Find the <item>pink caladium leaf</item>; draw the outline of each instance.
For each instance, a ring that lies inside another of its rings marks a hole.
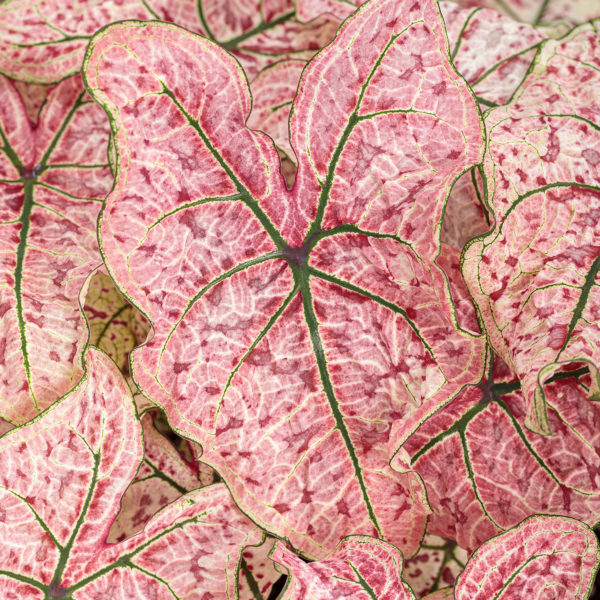
[[[296,162],[295,156],[290,144],[289,129],[289,117],[291,105],[295,96],[302,71],[306,65],[306,61],[294,60],[285,60],[274,64],[261,71],[250,84],[253,100],[252,111],[247,122],[248,127],[263,131],[272,137],[277,147],[285,153],[287,157]]]
[[[269,556],[274,544],[275,540],[271,538],[267,537],[261,545],[256,547],[250,546],[243,550],[238,577],[238,588],[239,600],[266,600],[270,597],[273,586],[282,576],[280,572],[276,569],[275,564]]]
[[[32,127],[19,96],[9,80],[0,75],[0,134],[2,141],[0,152],[0,192],[2,196],[0,223],[0,246],[2,250],[0,298],[0,416],[15,424],[23,423],[45,408],[72,387],[82,374],[77,359],[88,335],[79,309],[78,294],[89,272],[101,262],[96,235],[96,220],[103,201],[113,182],[106,156],[109,124],[103,111],[86,95],[80,77],[69,78],[53,88],[43,106],[37,126]]]
[[[442,3],[454,65],[469,83],[483,107],[505,104],[522,81],[541,43],[547,36],[545,32],[526,24],[517,22],[492,10],[478,8],[471,11],[461,9],[452,3]]]
[[[504,14],[515,20],[534,24],[549,23],[559,20],[565,20],[574,24],[581,23],[595,18],[600,17],[600,7],[597,3],[586,0],[457,0],[461,6],[472,7],[488,7]]]
[[[473,88],[481,104],[485,107],[506,103],[523,79],[541,41],[548,37],[545,31],[516,21],[493,10],[481,9],[481,3],[474,3],[475,9],[461,8],[453,2],[441,1],[440,6],[447,30],[453,63]],[[347,17],[362,4],[363,0],[298,0],[298,15],[301,20],[308,20],[324,14],[329,14],[340,20]]]
[[[335,41],[306,67],[291,119],[292,146],[300,164],[294,190],[288,191],[278,170],[279,159],[269,138],[244,127],[251,105],[246,81],[235,60],[211,42],[170,25],[133,22],[113,25],[94,37],[84,65],[88,88],[111,116],[119,158],[117,182],[101,217],[100,232],[106,264],[124,294],[151,319],[155,336],[133,355],[134,380],[166,411],[174,430],[204,445],[203,459],[225,479],[240,506],[259,524],[314,558],[332,551],[341,536],[354,532],[377,535],[393,541],[409,556],[417,550],[427,510],[420,480],[413,473],[397,474],[388,467],[391,423],[399,423],[394,439],[400,443],[427,417],[482,374],[484,340],[457,327],[445,274],[433,263],[439,251],[439,223],[450,182],[480,158],[482,138],[475,101],[450,64],[437,3],[380,0],[362,8],[340,31]]]
[[[306,60],[331,39],[338,25],[335,20],[321,18],[308,24],[302,24],[295,18],[295,8],[290,0],[243,0],[176,0],[75,0],[66,4],[57,0],[8,0],[0,5],[0,72],[16,79],[42,84],[53,83],[78,72],[89,40],[96,31],[112,22],[125,19],[158,20],[173,22],[217,41],[234,53],[244,66],[249,76],[255,75],[260,69],[278,60],[296,57]]]
[[[531,514],[561,514],[574,517],[592,526],[600,521],[600,405],[588,402],[585,381],[580,381],[571,373],[566,373],[548,386],[549,420],[554,436],[540,436],[525,428],[526,403],[517,381],[496,383],[491,379],[477,388],[469,388],[425,424],[405,445],[413,467],[424,479],[433,513],[428,524],[429,531],[457,541],[459,545],[471,551],[492,535],[510,528]]]
[[[68,598],[80,599],[97,598],[109,593],[116,600],[183,597],[201,588],[206,599],[222,599],[234,593],[236,569],[243,546],[258,543],[262,536],[253,524],[236,509],[226,488],[221,484],[196,491],[161,511],[140,534],[118,544],[106,544],[105,540],[119,507],[120,498],[134,476],[142,456],[141,428],[128,387],[115,365],[100,351],[91,348],[86,354],[87,374],[77,387],[35,420],[5,435],[0,443],[0,525],[3,541],[0,551],[0,592],[3,598]],[[177,553],[169,553],[167,548],[177,548]]]
[[[144,458],[133,481],[126,491],[122,499],[120,512],[112,526],[107,539],[108,543],[119,541],[128,538],[142,530],[151,517],[168,504],[190,491],[203,486],[198,478],[198,472],[193,466],[186,462],[178,451],[167,438],[155,429],[152,412],[146,412],[141,420],[143,429],[144,449]]]
[[[328,600],[334,598],[352,598],[356,600],[414,600],[415,596],[410,588],[402,579],[403,559],[397,548],[383,541],[366,536],[349,536],[341,541],[331,555],[319,562],[307,563],[278,542],[270,555],[273,560],[288,571],[288,579],[279,600],[302,600],[309,598],[316,600]]]
[[[463,570],[467,561],[468,555],[466,551],[458,546],[453,542],[431,534],[426,534],[421,545],[419,552],[412,558],[405,562],[404,567],[403,577],[419,599],[427,595],[427,594],[454,585],[457,577]]]
[[[564,517],[539,515],[527,518],[514,528],[487,541],[473,554],[456,584],[454,596],[457,600],[521,600],[525,598],[560,598],[566,600],[584,600],[588,598],[600,560],[600,551],[596,536],[590,528],[574,519]]]
[[[142,315],[119,293],[103,266],[92,272],[85,294],[84,310],[89,330],[89,338],[88,343],[101,349],[117,364],[123,373],[127,374],[129,370],[129,354],[132,349],[144,341],[148,333],[149,325]]]
[[[594,374],[590,396],[599,397],[599,374],[600,356],[596,340],[600,334],[600,274],[600,180],[597,166],[600,162],[599,110],[600,76],[595,65],[600,64],[597,23],[578,27],[563,40],[544,42],[532,70],[508,105],[490,111],[486,116],[489,142],[484,167],[489,202],[496,224],[490,234],[469,244],[465,250],[462,269],[494,349],[516,373],[521,381],[528,408],[527,426],[539,432],[549,433],[544,407],[545,382],[554,372],[571,364],[586,363]]]
[[[75,0],[66,4],[55,0],[7,0],[0,5],[0,72],[13,78],[40,84],[56,82],[79,71],[84,52],[90,37],[96,30],[112,21],[125,18],[149,19],[160,18],[150,10],[143,0]]]
[[[331,40],[339,24],[338,20],[323,16],[318,16],[308,24],[301,23],[296,17],[296,9],[294,3],[290,0],[198,0],[198,9],[201,16],[202,28],[192,30],[203,32],[211,39],[233,53],[243,66],[247,76],[251,79],[267,66],[275,62],[288,59],[300,59],[306,61]]]

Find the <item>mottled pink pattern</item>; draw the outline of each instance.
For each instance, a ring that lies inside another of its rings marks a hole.
[[[333,552],[326,559],[308,564],[295,555],[278,542],[270,557],[288,572],[288,580],[280,600],[329,600],[333,598],[351,598],[355,600],[412,600],[414,596],[410,588],[402,579],[403,559],[397,549],[383,541],[365,536],[349,536],[341,541]]]
[[[115,118],[120,175],[102,218],[101,233],[108,268],[122,290],[153,321],[154,338],[134,354],[134,378],[147,394],[164,407],[174,428],[204,445],[204,460],[219,471],[241,506],[265,529],[287,538],[308,556],[321,557],[334,548],[340,535],[355,532],[386,537],[409,555],[416,552],[428,510],[420,479],[413,473],[395,474],[388,465],[389,456],[413,429],[466,384],[479,380],[483,366],[482,337],[457,329],[448,282],[433,261],[439,249],[432,234],[438,228],[445,194],[443,187],[481,154],[481,131],[474,103],[461,79],[449,69],[440,17],[433,3],[379,1],[347,24],[333,44],[306,69],[291,123],[309,145],[295,149],[304,173],[289,193],[279,172],[279,159],[269,138],[244,127],[251,106],[246,84],[235,60],[208,41],[171,26],[127,24],[112,27],[96,36],[86,63],[86,82]],[[342,189],[357,170],[352,128],[372,128],[380,145],[377,163],[362,165],[365,186],[347,192],[347,211],[341,200]],[[409,68],[427,82],[414,98],[415,112],[405,112],[406,99],[396,98],[390,70]],[[411,181],[402,199],[405,214],[391,224],[378,190],[395,181]],[[317,213],[322,185],[306,168],[309,158],[320,161],[319,177],[326,177],[330,148],[339,143],[342,151]],[[427,139],[432,127],[444,132],[453,149]],[[405,143],[386,148],[390,128],[407,135]],[[427,47],[425,64],[416,64],[406,48]],[[413,175],[411,162],[419,153],[431,166]],[[334,64],[339,60],[347,67],[344,85]],[[331,111],[332,92],[345,110]],[[330,110],[327,127],[315,116]],[[385,105],[390,111],[384,119],[374,114]],[[363,203],[364,222],[353,217]],[[419,132],[425,112],[427,133]],[[390,441],[392,423],[399,425]]]
[[[1,517],[3,543],[0,547],[0,559],[3,571],[29,577],[47,586],[52,582],[62,553],[70,559],[69,572],[87,561],[102,546],[113,516],[113,511],[141,459],[141,432],[129,390],[113,364],[100,351],[90,350],[87,355],[87,376],[76,389],[37,421],[4,436],[0,445]],[[69,543],[74,545],[67,551],[61,550]]]
[[[509,600],[560,598],[566,600],[585,600],[590,592],[600,556],[597,539],[593,531],[581,522],[564,517],[534,516],[524,520],[514,528],[485,542],[470,559],[464,571],[458,579],[455,589],[455,600],[487,600],[494,598]]]
[[[51,597],[98,598],[109,592],[112,599],[157,598],[176,593],[180,598],[202,589],[206,600],[219,600],[233,594],[237,565],[243,546],[260,542],[262,534],[235,506],[227,489],[221,484],[193,492],[160,512],[140,534],[118,544],[107,544],[105,540],[118,510],[122,495],[135,475],[143,454],[141,430],[129,388],[112,361],[95,348],[86,353],[87,376],[74,391],[57,403],[39,419],[3,437],[0,446],[0,526],[3,538],[0,554],[3,574],[0,583],[3,597],[37,598],[22,585],[24,577],[34,587],[49,586]]]
[[[80,70],[84,53],[90,38],[97,30],[115,21],[127,19],[148,20],[157,19],[174,23],[218,41],[231,50],[243,65],[248,77],[253,77],[263,68],[277,61],[294,58],[306,60],[332,39],[338,24],[335,19],[323,17],[304,25],[295,18],[295,8],[290,0],[279,0],[269,3],[258,0],[132,0],[13,0],[0,5],[0,72],[14,78],[41,84],[53,83]]]
[[[565,20],[574,24],[581,23],[600,16],[600,8],[597,3],[586,0],[457,0],[460,5],[467,7],[478,7],[485,6],[505,14],[514,19],[536,24],[547,23],[557,20]]]
[[[493,534],[508,529],[531,514],[562,514],[576,518],[592,526],[600,520],[600,406],[587,401],[584,388],[574,379],[564,379],[548,385],[549,422],[555,435],[541,436],[525,429],[525,403],[522,394],[517,391],[491,399],[488,393],[472,387],[427,422],[405,446],[413,460],[413,466],[423,478],[427,486],[429,502],[434,512],[427,529],[454,541],[471,551]]]
[[[477,10],[472,11],[458,10],[452,14],[451,26],[453,35],[449,33],[450,42],[454,58],[454,65],[470,84],[477,97],[484,100],[483,111],[491,104],[505,104],[522,81],[534,57],[540,42],[547,37],[544,32],[526,24],[517,22],[492,10]],[[463,23],[459,30],[454,26],[454,22]],[[444,11],[447,24],[449,20]]]
[[[598,291],[600,256],[600,200],[597,162],[600,158],[600,135],[597,130],[600,85],[598,33],[593,25],[583,25],[562,41],[546,41],[537,60],[537,67],[527,78],[509,105],[494,110],[487,115],[489,147],[485,168],[496,225],[490,235],[470,245],[464,255],[463,272],[494,348],[519,376],[528,405],[527,426],[539,431],[549,432],[544,409],[544,381],[563,365],[587,361],[594,374],[590,396],[598,393],[599,336],[600,298]],[[524,226],[529,228],[530,234],[526,236]]]
[[[15,424],[21,424],[48,406],[74,385],[82,374],[77,358],[88,335],[78,305],[78,294],[89,272],[101,262],[96,235],[96,221],[103,199],[110,189],[113,180],[107,162],[108,123],[104,112],[85,94],[80,77],[69,78],[53,88],[46,100],[36,127],[31,125],[18,95],[8,80],[2,76],[0,84],[3,101],[0,107],[0,126],[8,139],[0,154],[0,191],[3,197],[0,213],[0,332],[0,415]]]
[[[247,122],[248,127],[263,131],[272,137],[278,148],[284,151],[287,156],[296,162],[296,158],[289,141],[289,114],[291,105],[297,90],[299,79],[306,62],[298,60],[285,60],[277,63],[261,71],[250,85],[253,98],[252,111]]]
[[[110,543],[121,541],[141,531],[148,521],[161,509],[184,493],[203,486],[198,478],[198,471],[186,461],[166,437],[158,432],[153,423],[153,413],[147,412],[141,417],[144,445],[144,458],[133,481],[127,489],[121,500],[121,509],[110,530],[107,540]]]

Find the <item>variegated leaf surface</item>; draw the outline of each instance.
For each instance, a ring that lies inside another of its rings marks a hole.
[[[307,62],[298,60],[285,60],[274,64],[261,71],[250,85],[253,100],[252,111],[247,122],[248,127],[263,131],[272,137],[277,147],[282,150],[292,161],[297,162],[290,144],[289,127],[289,121],[290,109],[297,89],[301,74]]]
[[[471,11],[458,8],[454,3],[446,2],[443,5],[451,52],[455,66],[470,84],[483,108],[505,104],[523,80],[540,44],[547,36],[543,30],[539,30],[527,24],[517,22],[492,10],[479,8]]]
[[[16,79],[42,84],[56,82],[79,71],[86,47],[94,32],[112,22],[125,19],[160,20],[176,23],[219,42],[235,54],[244,66],[249,77],[256,75],[260,69],[279,60],[296,57],[307,60],[332,38],[338,25],[337,21],[324,17],[305,25],[296,19],[294,6],[290,0],[65,0],[7,0],[0,5],[0,72]]]
[[[394,546],[374,538],[356,535],[344,538],[327,558],[317,562],[307,563],[278,542],[271,554],[271,558],[279,565],[288,571],[288,578],[279,600],[329,600],[335,598],[351,598],[355,600],[414,600],[415,596],[410,588],[402,578],[403,560],[401,553]]]
[[[273,538],[267,537],[263,543],[259,546],[250,546],[244,549],[242,556],[238,578],[238,588],[239,600],[266,600],[270,597],[273,586],[281,577],[281,573],[276,570],[275,564],[269,555],[275,542]]]
[[[506,103],[521,82],[534,57],[540,42],[548,37],[545,29],[537,29],[527,24],[518,22],[493,10],[482,9],[481,3],[474,3],[475,9],[463,9],[453,2],[441,1],[440,6],[447,30],[452,58],[455,66],[472,87],[484,108]],[[362,0],[298,0],[298,14],[300,19],[307,20],[321,15],[330,14],[340,20],[347,17],[362,4]]]
[[[275,62],[293,58],[307,60],[331,40],[339,24],[337,20],[327,16],[317,17],[309,23],[301,23],[296,17],[295,4],[290,0],[197,0],[203,28],[199,30],[234,54],[242,64],[248,78],[253,78],[265,67]]]
[[[141,429],[127,384],[112,361],[97,349],[91,349],[86,353],[87,373],[77,387],[35,420],[5,435],[0,444],[0,527],[3,543],[0,549],[0,595],[5,598],[90,600],[108,595],[116,600],[190,597],[201,590],[207,600],[228,598],[234,593],[237,565],[244,545],[259,543],[262,536],[253,524],[236,509],[226,488],[221,484],[193,492],[161,511],[140,534],[118,544],[106,544],[105,539],[118,510],[120,499],[135,474],[142,456]]]
[[[85,295],[84,311],[89,329],[89,343],[101,349],[117,364],[122,372],[127,374],[129,370],[129,352],[136,346],[144,342],[148,333],[149,325],[143,316],[119,293],[104,267],[100,267],[92,273]]]
[[[489,143],[484,168],[488,191],[488,200],[496,223],[491,233],[467,246],[463,262],[463,273],[495,350],[520,377],[528,408],[527,426],[541,432],[549,433],[544,406],[545,382],[555,371],[570,364],[586,362],[594,374],[590,397],[598,397],[600,356],[596,340],[600,334],[600,275],[600,171],[600,101],[600,48],[597,24],[582,25],[562,40],[544,42],[532,71],[509,104],[491,111],[486,115]]]
[[[152,321],[155,337],[133,354],[134,377],[144,392],[164,407],[175,430],[204,444],[203,459],[223,476],[240,506],[266,529],[288,539],[302,552],[317,558],[332,550],[340,536],[353,532],[379,535],[396,543],[408,556],[417,550],[427,510],[420,481],[413,473],[395,474],[388,466],[391,422],[399,423],[395,439],[401,443],[420,423],[468,384],[481,378],[484,348],[482,338],[457,328],[445,274],[433,263],[439,250],[439,222],[450,183],[481,156],[481,134],[476,105],[462,79],[451,68],[436,3],[379,1],[366,6],[342,27],[335,41],[306,68],[291,120],[292,144],[300,166],[294,189],[289,193],[278,170],[279,159],[269,138],[244,127],[251,103],[244,75],[231,57],[210,42],[173,26],[132,22],[110,27],[93,39],[85,64],[86,85],[111,116],[119,155],[118,180],[100,220],[102,247],[109,270],[122,290]]]
[[[431,534],[426,534],[421,545],[419,552],[413,557],[405,562],[404,567],[403,578],[414,592],[418,598],[428,597],[428,594],[454,585],[457,577],[463,570],[467,561],[468,555],[466,551],[458,546],[453,542]]]
[[[515,20],[538,25],[542,23],[549,23],[559,20],[564,20],[576,24],[600,17],[600,7],[596,2],[587,0],[457,0],[458,4],[468,7],[487,7],[502,13]]]
[[[78,294],[89,272],[101,262],[96,235],[96,221],[103,200],[114,181],[107,164],[108,121],[101,108],[92,102],[85,92],[80,77],[69,78],[53,88],[44,105],[37,126],[33,129],[18,94],[8,79],[0,75],[0,134],[2,141],[0,152],[0,191],[2,198],[0,213],[0,332],[0,416],[15,424],[23,423],[53,402],[75,384],[81,375],[78,358],[87,335],[78,302]]]
[[[144,446],[144,457],[135,477],[127,489],[121,501],[121,510],[112,526],[107,539],[110,544],[128,538],[142,530],[151,517],[168,504],[190,491],[203,486],[198,478],[198,472],[193,466],[186,462],[178,451],[167,438],[155,429],[152,412],[147,412],[141,417]]]
[[[454,596],[458,600],[521,600],[525,598],[535,600],[554,598],[564,600],[584,600],[588,598],[600,560],[600,552],[596,536],[590,528],[574,519],[564,517],[540,515],[528,518],[512,529],[485,542],[470,558],[464,571],[458,578]]]
[[[425,424],[404,446],[412,460],[411,465],[424,479],[433,513],[429,521],[428,530],[456,542],[471,552],[488,538],[515,525],[531,514],[561,514],[574,517],[594,527],[600,520],[600,406],[586,400],[588,376],[581,378],[572,377],[560,378],[548,385],[547,396],[552,436],[541,436],[525,428],[525,400],[517,382],[484,383],[478,388],[469,388]]]

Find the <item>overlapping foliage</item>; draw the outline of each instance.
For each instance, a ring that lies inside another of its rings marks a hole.
[[[319,598],[395,599],[588,598],[600,558],[594,527],[600,522],[600,434],[599,391],[600,151],[600,12],[588,3],[397,0],[344,1],[290,0],[8,0],[0,5],[0,244],[0,497],[0,593],[3,598],[181,598],[261,600]]]

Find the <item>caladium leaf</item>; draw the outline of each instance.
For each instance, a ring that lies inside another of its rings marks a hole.
[[[262,536],[253,524],[236,509],[226,488],[221,484],[196,491],[161,511],[140,534],[118,544],[106,544],[104,540],[115,517],[121,496],[135,474],[142,455],[141,429],[128,386],[113,363],[97,349],[87,351],[87,375],[76,388],[35,420],[5,435],[0,443],[0,480],[2,545],[0,549],[0,589],[4,597],[89,599],[108,594],[116,600],[182,597],[200,589],[207,599],[224,598],[235,591],[235,572],[243,545],[259,543]],[[176,556],[165,550],[177,547]]]
[[[89,330],[89,343],[101,349],[117,364],[123,373],[128,373],[129,369],[128,359],[130,351],[145,340],[149,327],[145,318],[119,293],[103,266],[92,272],[85,296],[84,310]]]
[[[398,475],[388,467],[390,426],[397,421],[399,443],[464,385],[481,379],[483,339],[457,328],[445,276],[435,264],[443,205],[451,182],[481,155],[481,134],[476,105],[462,79],[451,68],[436,3],[380,0],[362,8],[354,19],[346,22],[334,42],[306,67],[291,119],[292,143],[300,167],[293,192],[288,192],[278,171],[278,158],[270,139],[244,126],[251,105],[247,84],[235,60],[213,44],[173,26],[132,22],[111,26],[93,38],[84,67],[88,87],[112,118],[119,158],[118,179],[101,218],[102,247],[109,270],[121,289],[152,321],[155,337],[133,354],[134,379],[147,394],[164,407],[175,430],[204,444],[203,459],[223,476],[241,507],[266,529],[288,539],[303,552],[316,558],[332,550],[340,536],[353,532],[375,534],[394,541],[408,556],[416,551],[427,511],[420,481],[411,473]],[[405,73],[405,80],[389,75],[392,70]]]
[[[107,539],[109,543],[123,540],[141,531],[148,521],[161,509],[186,493],[202,486],[198,478],[198,471],[191,465],[183,460],[182,456],[166,437],[158,432],[155,427],[152,412],[146,412],[141,420],[143,429],[144,457],[133,482],[127,489],[122,499],[120,512],[112,526]]]
[[[468,555],[466,551],[458,546],[453,542],[431,534],[426,534],[421,545],[419,552],[412,558],[405,562],[404,567],[403,577],[419,599],[431,592],[454,585],[457,577],[463,570],[467,561]]]
[[[43,84],[56,82],[79,71],[86,47],[94,32],[112,22],[125,19],[158,20],[173,22],[220,42],[242,62],[249,76],[254,76],[260,69],[278,60],[295,57],[306,60],[331,39],[338,25],[335,20],[322,18],[309,24],[302,24],[296,20],[294,7],[290,0],[245,0],[241,2],[234,0],[96,0],[75,0],[66,4],[51,0],[7,0],[0,5],[0,72],[17,79]]]
[[[273,547],[275,540],[271,538],[266,538],[264,542],[258,547],[250,546],[243,550],[238,577],[238,588],[239,600],[267,600],[270,596],[274,584],[281,578],[281,574],[275,569],[275,564],[269,555]]]
[[[402,579],[403,559],[397,548],[383,541],[366,536],[349,536],[340,542],[333,553],[327,558],[317,562],[307,563],[278,542],[271,553],[271,558],[288,571],[288,580],[279,600],[302,600],[309,598],[316,600],[328,600],[332,598],[352,598],[356,600],[408,600],[416,598],[411,589]]]
[[[54,0],[7,0],[0,5],[0,72],[13,78],[36,83],[54,83],[79,71],[84,52],[90,37],[96,30],[110,22],[125,18],[151,19],[160,17],[149,9],[143,0],[77,0],[67,3],[59,3]],[[188,0],[189,4],[193,6],[193,0]]]
[[[457,0],[458,4],[468,7],[487,7],[503,13],[513,19],[537,25],[541,23],[548,23],[558,20],[565,20],[575,24],[584,22],[600,16],[600,7],[597,3],[586,0]]]
[[[460,9],[452,3],[443,3],[443,9],[454,65],[470,84],[480,103],[485,107],[505,104],[522,81],[541,43],[547,36],[544,31],[523,23],[519,23],[492,10],[478,8],[471,11]]]
[[[78,294],[89,272],[101,262],[96,235],[96,221],[103,199],[112,186],[113,178],[107,165],[106,152],[109,125],[104,112],[86,95],[79,77],[67,79],[52,89],[44,105],[36,129],[32,128],[20,98],[10,81],[0,75],[0,134],[2,141],[0,152],[0,192],[3,196],[0,220],[0,246],[2,250],[0,298],[0,416],[15,424],[22,424],[69,390],[82,374],[76,360],[88,335],[78,305]]]
[[[564,514],[594,525],[600,521],[600,406],[587,401],[585,385],[573,376],[548,384],[549,419],[554,436],[540,436],[525,428],[525,401],[517,383],[484,383],[480,388],[469,388],[425,424],[405,445],[413,466],[424,478],[433,512],[427,529],[455,541],[461,546],[471,551],[492,535],[512,527],[531,514]]]
[[[472,87],[484,108],[506,103],[521,82],[534,57],[540,42],[548,37],[544,29],[537,29],[529,25],[518,22],[493,10],[481,9],[481,3],[474,2],[475,9],[461,8],[453,2],[441,1],[440,6],[447,30],[452,58],[455,66]],[[301,20],[309,20],[320,15],[329,14],[340,20],[350,15],[365,0],[298,0],[298,15]]]
[[[600,61],[597,24],[582,25],[561,41],[548,41],[543,44],[532,71],[509,104],[486,114],[489,141],[484,170],[489,190],[489,202],[496,221],[495,227],[489,235],[473,242],[465,250],[463,272],[493,346],[520,378],[528,407],[527,426],[537,431],[549,433],[544,407],[545,382],[555,371],[571,363],[587,362],[594,375],[590,396],[598,395],[600,354],[595,341],[600,332],[600,296],[598,287],[600,262],[600,187],[597,165],[600,161],[599,105],[600,76],[594,64]]]
[[[199,12],[201,16],[202,28],[192,30],[202,32],[234,54],[241,63],[248,77],[252,78],[268,65],[278,61],[293,58],[307,60],[318,50],[327,44],[333,36],[339,24],[337,20],[325,16],[316,18],[309,23],[305,24],[298,21],[294,3],[290,0],[197,0]]]
[[[289,113],[298,85],[302,71],[306,65],[306,61],[294,60],[285,60],[274,64],[261,71],[257,77],[250,84],[253,100],[252,111],[247,122],[248,127],[263,131],[272,137],[277,147],[282,150],[292,161],[297,162],[290,144],[289,129]]]
[[[463,573],[459,576],[455,590],[455,600],[520,600],[524,598],[553,598],[585,600],[588,596],[600,559],[600,550],[594,532],[584,524],[570,518],[554,516],[534,516],[528,518],[512,529],[485,542],[471,557]]]

